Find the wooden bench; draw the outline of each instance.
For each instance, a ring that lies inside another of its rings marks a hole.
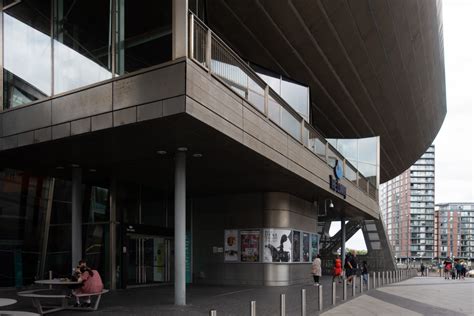
[[[98,309],[100,301],[102,295],[108,292],[110,290],[104,289],[98,293],[91,293],[74,295],[77,297],[84,297],[95,296],[97,297],[94,304],[89,307],[75,307],[68,304],[68,299],[72,296],[64,294],[49,294],[44,292],[52,290],[46,289],[37,289],[19,292],[18,291],[18,296],[32,298],[33,306],[37,309],[39,314],[42,315],[51,313],[63,310],[72,310],[95,311]],[[41,304],[41,299],[61,299],[61,306],[47,306]]]

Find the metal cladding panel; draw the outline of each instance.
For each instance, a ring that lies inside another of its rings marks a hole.
[[[112,83],[107,83],[63,96],[53,99],[52,104],[52,123],[57,124],[107,112],[112,111]]]
[[[254,0],[231,1],[216,0],[207,2],[208,25],[214,31],[245,59],[310,86],[312,102],[312,123],[329,138],[357,138],[380,136],[381,182],[387,181],[405,170],[416,161],[433,141],[443,122],[446,112],[446,98],[441,10],[439,1],[390,0],[386,1],[343,1],[325,0],[317,1],[295,0],[288,1]]]
[[[171,65],[148,72],[125,78],[114,82],[114,110],[147,103],[182,95],[185,93],[185,63],[179,63]]]
[[[45,127],[51,125],[51,100],[20,108],[7,111],[2,114],[3,126],[3,135],[6,136],[20,133],[26,131]]]

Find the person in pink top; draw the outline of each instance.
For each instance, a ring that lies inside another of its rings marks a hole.
[[[74,291],[74,294],[98,293],[102,291],[104,287],[99,273],[97,270],[93,270],[88,267],[85,260],[81,260],[78,267],[76,268],[76,272],[79,276],[77,281],[82,282],[82,286]],[[76,296],[76,302],[75,306],[77,307],[79,306],[90,307],[91,303],[90,295],[87,299],[85,303],[81,305],[79,297]]]

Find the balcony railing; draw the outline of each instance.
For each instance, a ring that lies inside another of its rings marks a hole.
[[[373,199],[378,200],[378,189],[348,161],[315,129],[285,101],[264,82],[247,63],[243,60],[222,40],[190,11],[189,16],[189,57],[226,85],[288,134],[299,142],[316,156],[331,167],[335,166],[336,160],[340,160],[344,166],[344,177]]]

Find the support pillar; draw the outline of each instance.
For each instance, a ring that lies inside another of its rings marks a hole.
[[[71,238],[72,242],[71,246],[72,260],[71,264],[73,269],[78,265],[78,261],[82,259],[82,170],[77,167],[72,167],[72,204],[71,227],[71,231],[72,233]]]
[[[116,227],[117,222],[116,215],[117,186],[115,178],[114,180],[113,178],[110,184],[109,197],[110,220],[109,233],[109,259],[110,269],[109,267],[110,274],[109,278],[110,282],[110,289],[116,289],[117,285],[117,249],[117,242],[116,244],[117,236],[117,231]]]
[[[188,30],[188,0],[173,0],[172,4],[172,56],[173,60],[178,58],[187,56],[188,48],[188,40],[187,36]]]
[[[343,216],[341,216],[341,258],[343,269],[344,272],[344,269],[346,255],[346,248],[345,244],[346,240],[346,234],[345,217]],[[345,277],[345,272],[343,274]]]
[[[174,223],[175,227],[175,231],[174,235],[175,239],[175,300],[175,305],[186,305],[185,262],[185,251],[186,229],[186,159],[185,148],[179,148],[175,156],[175,182],[174,207],[175,219]]]

